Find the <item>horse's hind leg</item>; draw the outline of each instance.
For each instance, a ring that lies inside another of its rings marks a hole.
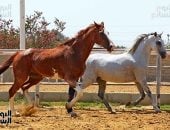
[[[26,98],[28,102],[28,103],[33,105],[34,103],[32,101],[30,96],[28,92],[28,89],[32,86],[40,82],[43,78],[41,75],[37,75],[33,74],[35,75],[30,75],[28,80],[26,81],[22,87],[22,88],[24,95]]]
[[[13,114],[14,112],[15,114],[13,115],[17,115],[18,113],[17,114],[16,113],[14,107],[14,103],[15,93],[13,96],[9,98],[9,110],[11,110]]]
[[[141,83],[135,82],[138,90],[140,92],[140,96],[137,100],[130,102],[127,103],[126,106],[134,105],[135,106],[139,104],[145,97],[145,93],[141,85],[139,84]]]
[[[101,99],[104,104],[108,110],[109,111],[110,111],[111,113],[116,113],[114,112],[113,111],[110,105],[107,100],[106,100],[104,96],[106,87],[106,81],[102,80],[99,76],[97,79],[97,82],[99,85],[98,95]]]
[[[14,100],[16,92],[18,91],[21,86],[22,86],[23,82],[21,82],[23,80],[20,80],[20,83],[19,81],[15,80],[13,85],[12,86],[9,91],[9,109],[12,111],[13,115],[17,115],[20,113],[15,112],[14,105]]]

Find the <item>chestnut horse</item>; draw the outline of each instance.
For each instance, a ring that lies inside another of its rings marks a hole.
[[[29,102],[30,103],[32,103],[28,94],[28,89],[32,86],[38,83],[45,77],[51,77],[55,76],[56,73],[62,78],[71,86],[75,86],[77,85],[77,81],[79,78],[83,73],[85,69],[85,64],[86,60],[89,55],[91,50],[92,50],[94,44],[96,43],[100,45],[110,51],[112,50],[111,42],[107,36],[104,32],[104,23],[98,24],[94,22],[94,24],[92,24],[85,29],[80,31],[78,35],[62,44],[52,49],[28,49],[23,51],[17,52],[10,57],[7,61],[0,65],[0,74],[4,72],[12,63],[13,67],[14,77],[14,82],[12,86],[9,91],[9,102],[10,102],[9,106],[11,111],[13,112],[14,110],[14,98],[17,91],[18,91],[21,87],[24,93],[24,94]],[[16,114],[17,114],[15,110],[14,116]]]

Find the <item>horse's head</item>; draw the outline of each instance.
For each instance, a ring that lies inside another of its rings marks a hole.
[[[161,57],[162,58],[164,59],[166,56],[166,50],[164,46],[164,42],[161,37],[162,33],[161,34],[157,34],[156,32],[154,33],[148,34],[148,37],[150,35],[154,35],[150,38],[151,40],[152,47],[151,45],[152,50],[156,51]]]
[[[107,51],[110,51],[111,52],[115,46],[111,41],[106,34],[104,30],[105,30],[103,21],[101,24],[96,24],[98,23],[94,22],[95,29],[92,31],[96,34],[94,36],[96,37],[94,37],[96,44],[97,44],[107,49]]]

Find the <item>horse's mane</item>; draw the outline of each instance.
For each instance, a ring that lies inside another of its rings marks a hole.
[[[128,52],[129,53],[133,55],[137,49],[142,40],[148,35],[146,34],[142,34],[138,36],[135,41],[132,47]]]
[[[90,30],[94,25],[95,24],[92,24],[90,25],[85,29],[80,30],[77,34],[78,35],[74,35],[76,36],[72,38],[68,40],[67,40],[62,44],[59,45],[66,45],[70,46],[74,44],[75,42],[74,43],[75,40],[80,38]]]
[[[70,46],[74,43],[75,39],[76,38],[72,38],[68,40],[63,43],[63,45],[67,45]]]
[[[94,28],[94,24],[89,25],[86,29],[84,29],[80,30],[75,37],[78,38],[82,37],[82,36],[88,32],[93,26]]]

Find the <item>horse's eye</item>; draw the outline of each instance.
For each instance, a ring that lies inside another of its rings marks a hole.
[[[100,30],[99,33],[104,33],[104,30]]]
[[[162,45],[160,41],[156,41],[156,45],[161,46]]]

